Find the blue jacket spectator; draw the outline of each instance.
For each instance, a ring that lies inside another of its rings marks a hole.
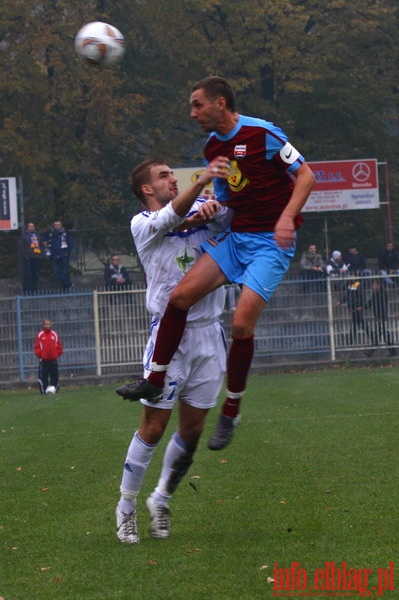
[[[48,232],[43,235],[43,240],[46,250],[46,255],[51,261],[53,273],[56,279],[62,286],[65,291],[72,286],[69,269],[69,263],[72,250],[74,245],[74,241],[70,233],[62,226],[62,222],[60,220],[56,220]]]
[[[350,274],[361,276],[368,276],[372,274],[371,270],[367,268],[366,262],[363,254],[358,252],[356,245],[352,244],[353,245],[348,246],[348,253],[344,257],[344,263],[348,266],[348,270]]]
[[[120,264],[120,259],[118,255],[112,255],[110,264],[104,269],[104,278],[105,284],[108,289],[115,289],[119,290],[130,286],[131,282],[129,274],[127,270],[124,266]]]

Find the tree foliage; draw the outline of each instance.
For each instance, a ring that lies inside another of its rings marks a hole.
[[[189,118],[188,97],[191,84],[208,74],[219,74],[231,81],[237,92],[240,111],[280,123],[309,161],[368,157],[389,161],[392,191],[397,190],[399,174],[395,159],[398,153],[398,30],[399,10],[396,0],[359,0],[355,2],[306,0],[173,0],[87,1],[83,5],[76,0],[15,0],[2,6],[0,17],[0,176],[23,176],[26,220],[34,220],[40,230],[56,217],[72,228],[86,231],[86,241],[100,253],[109,251],[109,229],[120,226],[120,250],[132,247],[128,229],[130,217],[138,208],[128,187],[130,168],[150,155],[163,156],[173,167],[200,164],[204,139]],[[73,41],[82,24],[95,20],[110,22],[123,32],[128,46],[122,64],[103,70],[90,68],[75,56]],[[363,239],[381,246],[384,231],[375,232],[375,218],[362,214]],[[345,236],[358,216],[346,220]]]

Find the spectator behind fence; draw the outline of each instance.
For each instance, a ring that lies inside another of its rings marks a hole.
[[[398,284],[399,282],[397,278],[394,280],[388,275],[399,275],[399,255],[392,242],[387,242],[384,249],[379,252],[378,259],[378,266],[380,274],[385,277],[385,283],[388,285],[394,285],[394,281]]]
[[[372,342],[370,330],[364,319],[365,295],[364,283],[358,278],[351,276],[347,283],[346,293],[338,304],[346,304],[351,314],[351,329],[347,339],[347,344],[351,346],[356,343],[358,330],[360,329],[364,331],[368,339]]]
[[[29,222],[26,227],[22,241],[23,276],[23,292],[27,294],[36,292],[38,283],[41,262],[43,255],[43,245],[38,234],[35,232],[35,226],[33,222]]]
[[[387,346],[393,346],[392,345],[391,335],[388,329],[387,323],[388,303],[388,295],[381,279],[377,279],[372,284],[372,292],[371,297],[365,305],[365,309],[372,308],[374,319],[374,327],[372,335],[373,345],[377,347],[380,344],[381,337]],[[390,347],[388,350],[388,356],[396,356],[396,348]],[[370,349],[365,353],[369,358],[374,354],[375,349]]]
[[[130,286],[131,282],[129,274],[127,270],[124,266],[120,264],[120,257],[117,255],[113,255],[109,264],[104,271],[104,281],[107,289],[112,290],[119,290],[124,289]]]
[[[54,276],[62,286],[64,290],[68,290],[72,285],[69,265],[71,253],[74,245],[74,241],[71,235],[63,226],[61,220],[55,220],[52,227],[43,236],[43,241],[45,246],[46,256],[50,259]]]
[[[52,323],[50,319],[44,319],[42,329],[36,336],[34,344],[34,351],[39,360],[38,382],[41,395],[59,392],[58,358],[63,354],[63,346],[60,338],[56,332],[52,329]],[[48,385],[50,379],[50,386]]]
[[[332,252],[331,257],[328,262],[326,266],[326,274],[332,278],[335,278],[343,275],[348,271],[348,266],[344,262],[343,257],[340,251],[336,250]]]
[[[372,274],[371,270],[367,268],[366,262],[363,254],[358,252],[357,248],[355,244],[348,245],[348,251],[344,258],[344,262],[348,267],[348,273],[359,276],[368,276]]]
[[[325,279],[324,263],[321,255],[317,252],[317,248],[315,244],[309,245],[307,250],[302,253],[300,261],[300,279],[303,281],[302,288],[305,294],[314,291],[319,291],[319,285],[312,282],[323,280]]]

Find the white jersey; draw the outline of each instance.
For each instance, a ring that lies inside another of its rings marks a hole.
[[[230,210],[222,206],[213,223],[182,231],[173,231],[186,220],[180,217],[174,212],[170,203],[157,211],[145,211],[134,216],[131,222],[131,231],[136,247],[138,255],[146,273],[147,283],[146,304],[148,312],[155,317],[161,318],[168,302],[170,293],[197,260],[203,253],[200,244],[212,236],[226,228],[229,224]],[[225,289],[221,287],[207,295],[196,303],[189,311],[187,321],[212,321],[218,318],[223,311],[225,300]],[[187,216],[192,216],[206,199],[198,197]]]

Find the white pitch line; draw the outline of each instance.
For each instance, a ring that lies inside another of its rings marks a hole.
[[[281,416],[281,418],[266,418],[262,419],[256,418],[256,420],[247,419],[243,418],[243,423],[249,424],[262,422],[266,422],[270,423],[280,421],[290,421],[294,422],[299,421],[315,421],[330,419],[340,419],[372,417],[383,417],[395,415],[399,414],[399,413],[386,412],[388,413],[363,413],[351,414],[339,415],[333,414],[321,416],[317,415],[297,417],[287,417]]]

